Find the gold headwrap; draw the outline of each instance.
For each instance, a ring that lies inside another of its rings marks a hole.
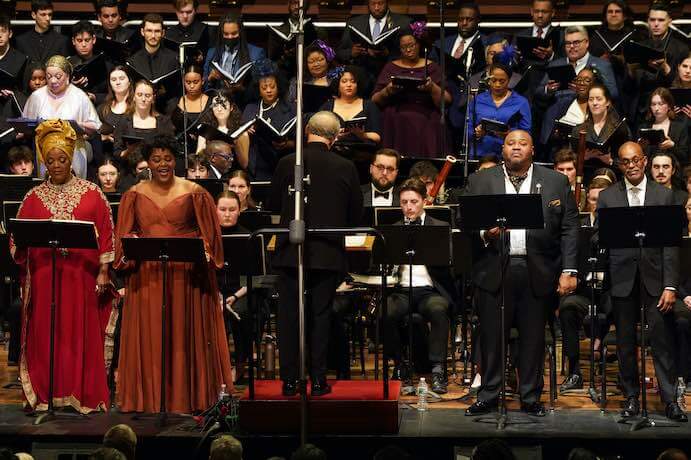
[[[45,67],[56,67],[62,70],[66,73],[71,76],[73,72],[73,67],[67,59],[67,58],[61,55],[54,55],[49,58],[45,63]]]
[[[45,163],[46,156],[53,148],[57,148],[61,150],[68,156],[71,162],[74,153],[75,145],[77,138],[76,133],[68,121],[55,119],[44,121],[38,125],[35,131],[35,144],[39,159]]]

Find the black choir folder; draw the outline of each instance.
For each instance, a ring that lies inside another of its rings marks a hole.
[[[127,57],[131,54],[131,49],[133,48],[133,44],[128,40],[121,42],[114,40],[103,38],[99,38],[96,42],[95,48],[103,52],[105,55],[113,60],[120,62],[125,61]]]
[[[179,69],[174,69],[169,72],[162,75],[156,76],[149,75],[138,69],[134,65],[129,62],[126,62],[126,66],[130,68],[138,77],[144,79],[148,81],[155,86],[162,82],[167,82],[173,77],[179,76]]]
[[[303,101],[304,107],[303,109],[305,113],[313,113],[319,111],[323,104],[333,97],[333,89],[329,86],[324,86],[307,83],[303,83],[302,87],[303,91]]]
[[[549,80],[559,82],[560,84],[559,90],[568,88],[568,84],[573,81],[576,77],[575,69],[572,65],[568,64],[564,65],[549,67],[545,68],[549,78]]]
[[[544,48],[548,48],[552,45],[552,41],[548,38],[539,38],[530,36],[526,36],[516,35],[516,45],[518,49],[521,53],[522,59],[530,59],[534,60],[539,59],[531,52],[536,48],[540,47]]]
[[[496,137],[502,138],[508,133],[509,129],[508,124],[495,120],[485,118],[481,118],[481,125],[483,130],[484,130],[486,135],[490,135]]]
[[[670,90],[674,99],[675,105],[677,107],[683,107],[688,105],[691,106],[691,88],[672,88]]]
[[[368,34],[361,31],[349,24],[348,27],[351,32],[351,40],[356,43],[358,43],[367,48],[376,49],[381,49],[384,43],[390,39],[397,36],[396,34],[401,27],[397,26],[385,32],[379,34],[379,35],[376,39],[372,39]]]
[[[16,133],[24,133],[22,134],[33,136],[34,133],[37,126],[44,120],[19,117],[20,118],[10,118],[6,119],[7,125],[15,129]],[[85,134],[85,132],[79,124],[74,120],[63,120],[69,122],[77,135]]]
[[[84,77],[88,77],[89,86],[93,86],[107,79],[107,75],[105,63],[105,54],[102,52],[85,62],[74,67],[72,78],[74,80],[78,80]]]
[[[608,42],[598,30],[594,30],[594,34],[602,43],[610,54],[615,53],[622,50],[619,49],[624,42],[630,37],[632,36],[634,32],[630,32],[617,42],[613,43]]]
[[[343,128],[347,130],[351,130],[358,129],[364,130],[367,119],[364,115],[360,117],[355,117],[349,120],[345,120],[343,123]]]
[[[661,144],[665,139],[665,132],[661,129],[649,129],[643,128],[639,130],[639,132],[641,139],[647,141],[651,146],[655,146]]]
[[[406,76],[391,76],[391,81],[393,85],[403,88],[403,90],[408,91],[412,91],[417,90],[419,86],[424,84],[426,79],[422,78]]]
[[[231,133],[225,133],[210,125],[205,123],[201,123],[196,126],[196,130],[198,135],[205,138],[207,142],[214,141],[220,141],[233,145],[237,138],[249,129],[253,125],[256,123],[257,118],[253,118],[239,127]]]
[[[235,73],[230,73],[225,70],[216,62],[212,62],[211,64],[214,70],[218,71],[226,81],[227,80],[231,85],[240,83],[244,78],[253,65],[253,63],[249,62],[240,67]]]
[[[650,61],[660,60],[665,58],[665,54],[664,50],[659,50],[632,40],[628,40],[623,49],[626,62],[630,64],[637,64],[646,65]]]

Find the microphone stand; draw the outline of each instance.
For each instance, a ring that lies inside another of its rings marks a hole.
[[[300,445],[305,446],[308,433],[308,413],[309,409],[307,397],[305,343],[305,300],[305,282],[304,249],[306,226],[304,219],[305,184],[309,179],[305,180],[304,174],[303,151],[303,134],[304,130],[303,107],[304,43],[304,28],[305,0],[299,0],[297,30],[293,31],[296,37],[296,63],[297,71],[296,80],[297,90],[296,113],[296,154],[294,170],[294,218],[289,224],[289,242],[296,246],[297,252],[298,302],[299,352],[299,388],[301,397],[300,410]]]
[[[446,104],[445,100],[446,80],[445,32],[444,23],[444,4],[445,0],[439,0],[440,30],[440,65],[441,73],[440,90],[441,94],[440,109],[440,145],[441,153],[440,157],[445,158],[447,153],[446,152]]]
[[[186,95],[184,75],[185,75],[185,70],[184,66],[185,62],[185,47],[181,45],[179,48],[179,53],[180,75],[182,87],[183,125],[183,131],[184,135],[182,140],[183,144],[183,149],[185,161],[185,165],[187,165],[188,159],[188,141],[187,137],[188,127],[187,118],[188,114],[186,102]]]

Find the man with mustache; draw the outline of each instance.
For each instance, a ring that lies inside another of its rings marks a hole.
[[[679,189],[674,182],[674,178],[677,174],[679,169],[678,161],[670,153],[662,152],[656,152],[651,158],[650,176],[659,184],[671,190],[672,190],[674,204],[685,206],[689,194],[684,190]]]

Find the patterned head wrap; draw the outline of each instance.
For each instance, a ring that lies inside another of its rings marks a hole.
[[[47,60],[44,67],[56,67],[62,70],[70,76],[72,76],[73,71],[73,67],[70,63],[64,56],[58,55],[54,55]]]
[[[77,138],[76,133],[68,121],[54,119],[44,121],[39,124],[35,131],[35,140],[36,150],[41,161],[45,163],[48,152],[55,148],[62,150],[68,157],[71,163],[74,151]]]

